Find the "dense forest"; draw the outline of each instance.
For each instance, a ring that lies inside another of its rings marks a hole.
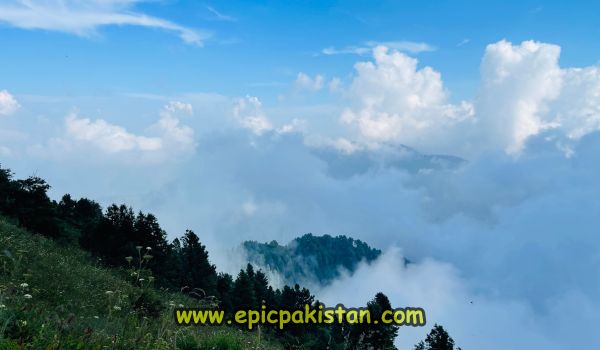
[[[373,248],[361,241],[341,235],[334,237],[329,235],[317,236],[306,234],[295,239],[286,245],[280,245],[276,240],[269,243],[260,243],[253,241],[244,241],[243,246],[250,262],[277,272],[283,277],[285,282],[291,284],[316,282],[322,285],[327,284],[340,276],[341,271],[353,273],[361,261],[372,262],[380,256],[381,251]]]
[[[169,242],[155,215],[137,212],[125,205],[112,205],[104,210],[97,202],[85,198],[75,199],[66,194],[58,202],[48,197],[49,185],[42,178],[34,176],[24,179],[15,179],[9,169],[0,168],[0,214],[8,224],[6,231],[24,235],[10,228],[12,224],[52,241],[58,248],[51,249],[84,250],[86,263],[115,273],[119,277],[137,274],[132,284],[146,286],[123,306],[131,310],[129,317],[139,317],[148,328],[149,320],[161,318],[169,307],[162,294],[180,295],[188,300],[219,307],[230,313],[238,309],[258,309],[264,304],[270,309],[297,309],[306,304],[315,305],[319,303],[309,290],[297,284],[276,289],[271,287],[265,273],[249,264],[235,276],[217,272],[215,265],[211,264],[206,248],[194,232],[188,229],[181,237]],[[381,252],[360,241],[342,236],[337,237],[305,235],[282,247],[275,242],[264,245],[253,242],[245,243],[246,249],[262,257],[267,265],[279,270],[294,263],[284,259],[292,250],[295,256],[311,256],[315,263],[311,270],[320,281],[328,282],[337,276],[339,265],[352,272],[360,260],[373,261]],[[398,333],[398,327],[394,325],[354,325],[344,324],[331,326],[315,325],[293,325],[282,330],[266,327],[259,331],[287,349],[395,349],[393,342]],[[0,290],[0,302],[3,307],[21,285],[11,278],[17,276],[10,266],[15,265],[17,252],[11,251],[10,243],[14,236],[5,236],[5,247],[0,247],[0,252],[4,266],[0,273],[5,275]],[[37,332],[23,332],[23,327],[18,318],[7,315],[5,310],[0,310],[0,339],[6,339],[16,348],[27,348],[36,336]],[[436,326],[425,342],[417,345],[416,349],[453,349],[453,342],[441,327]],[[379,293],[366,305],[375,317],[393,306],[383,293]],[[70,348],[63,343],[49,344],[63,336],[67,328],[63,324],[50,339],[47,348]],[[96,348],[85,342],[87,330],[80,330],[78,348]],[[441,337],[446,341],[444,346],[438,346],[434,340]],[[28,305],[15,310],[15,315],[26,310]],[[60,273],[45,278],[61,278]],[[186,348],[178,345],[174,348]]]

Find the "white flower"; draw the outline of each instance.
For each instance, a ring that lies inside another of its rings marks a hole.
[[[24,288],[28,288],[26,287],[30,286],[26,283],[22,283],[21,282],[20,287]]]
[[[23,297],[27,299],[31,299],[32,297],[32,295],[28,294],[24,294]]]
[[[99,319],[99,316],[93,316],[94,319]]]
[[[0,304],[0,309],[6,308],[7,307],[3,304]]]
[[[149,247],[146,247],[147,250],[151,250],[153,248]]]
[[[110,295],[114,294],[114,292],[109,290],[105,292],[106,295]]]
[[[141,282],[146,280],[144,278],[140,278],[139,281]]]
[[[182,304],[177,305],[181,308],[182,308],[185,306]]]
[[[118,311],[121,310],[121,307],[117,306],[114,306],[113,309]]]

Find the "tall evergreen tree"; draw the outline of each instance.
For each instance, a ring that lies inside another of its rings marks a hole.
[[[255,309],[257,305],[257,301],[255,291],[253,278],[252,280],[248,273],[249,271],[253,275],[253,269],[248,269],[246,270],[240,270],[234,284],[233,291],[233,295],[234,307],[237,309]]]
[[[206,296],[214,296],[216,293],[216,284],[217,280],[216,267],[209,262],[208,253],[204,245],[201,244],[197,235],[192,230],[187,230],[182,240],[183,244],[181,249],[182,261],[182,285],[189,287],[191,289],[198,288],[202,290]]]

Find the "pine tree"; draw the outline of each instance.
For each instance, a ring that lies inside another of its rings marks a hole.
[[[216,267],[209,262],[208,253],[204,245],[201,244],[197,235],[192,230],[187,230],[182,240],[183,244],[181,249],[182,261],[182,284],[192,289],[199,288],[204,292],[204,296],[214,296],[216,293],[216,284],[217,280]]]
[[[257,303],[254,286],[253,280],[251,280],[247,272],[248,271],[240,270],[234,284],[233,293],[233,298],[234,304],[236,309],[256,309]]]

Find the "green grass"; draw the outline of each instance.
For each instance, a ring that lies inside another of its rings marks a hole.
[[[0,350],[9,349],[178,349],[186,350],[199,349],[231,350],[244,349],[282,349],[277,343],[260,340],[256,334],[229,327],[182,327],[175,324],[173,316],[173,308],[180,305],[191,307],[207,306],[184,295],[155,289],[150,286],[139,287],[129,278],[131,271],[105,269],[76,247],[65,247],[45,238],[20,229],[0,217]]]

